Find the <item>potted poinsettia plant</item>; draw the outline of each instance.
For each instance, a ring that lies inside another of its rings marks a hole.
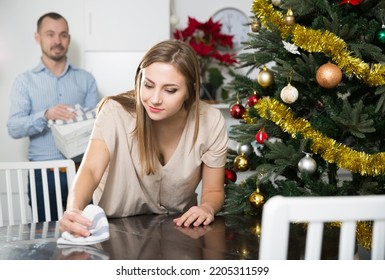
[[[200,66],[202,85],[203,88],[210,86],[212,89],[213,94],[210,96],[206,96],[206,99],[216,99],[216,92],[223,85],[225,78],[224,74],[227,69],[231,71],[230,67],[236,64],[235,54],[232,50],[233,46],[233,35],[222,34],[221,30],[222,24],[218,21],[213,21],[211,17],[207,22],[200,22],[194,18],[188,16],[188,26],[184,29],[176,29],[173,34],[174,38],[180,40],[187,42],[196,52]]]

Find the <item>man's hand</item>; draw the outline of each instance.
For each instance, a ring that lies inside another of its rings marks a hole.
[[[75,118],[76,116],[75,112],[74,112],[72,107],[67,105],[61,104],[57,104],[57,105],[47,110],[46,111],[44,115],[47,120],[69,120]]]

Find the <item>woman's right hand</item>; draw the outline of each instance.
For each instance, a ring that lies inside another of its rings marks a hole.
[[[90,231],[87,228],[91,226],[92,222],[88,219],[81,215],[82,211],[80,210],[68,210],[64,212],[63,216],[59,221],[60,227],[60,231],[62,232],[66,231],[70,233],[75,236],[78,236],[87,237],[91,235]]]

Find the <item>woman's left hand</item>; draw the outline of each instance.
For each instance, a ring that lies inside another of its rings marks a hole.
[[[188,227],[191,225],[195,227],[202,225],[206,226],[207,225],[208,225],[214,221],[214,216],[213,211],[204,206],[193,206],[186,212],[180,217],[176,218],[173,220],[175,224],[175,225]]]

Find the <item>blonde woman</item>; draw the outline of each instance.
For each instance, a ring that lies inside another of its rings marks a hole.
[[[194,226],[207,225],[213,222],[215,214],[222,209],[224,201],[224,168],[227,154],[228,138],[225,121],[220,111],[199,100],[200,82],[199,66],[194,50],[188,45],[180,41],[168,40],[157,44],[147,52],[140,63],[136,73],[134,91],[105,98],[99,105],[99,111],[86,153],[69,194],[67,210],[60,222],[61,230],[82,236],[89,236],[90,232],[85,228],[92,223],[81,215],[82,210],[91,201],[103,208],[108,217],[123,217],[144,214],[162,214],[181,213],[174,221],[177,226]],[[201,201],[198,206],[195,190],[202,179]]]

